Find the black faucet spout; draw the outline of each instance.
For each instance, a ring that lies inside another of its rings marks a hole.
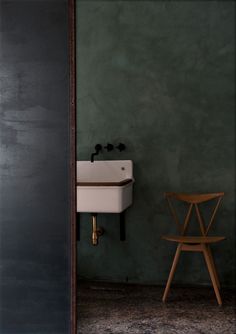
[[[97,153],[92,153],[91,156],[91,161],[93,164],[94,160],[94,156],[99,154]]]
[[[99,153],[102,149],[102,145],[98,144],[96,144],[95,147],[95,153],[92,153],[91,156],[91,162],[94,162],[94,156],[98,155]]]

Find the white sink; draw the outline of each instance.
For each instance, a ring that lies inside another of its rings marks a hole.
[[[134,181],[133,176],[133,164],[131,160],[110,160],[108,161],[95,161],[92,163],[89,161],[77,161],[77,212],[106,213],[119,213],[123,211],[132,204],[133,185]]]

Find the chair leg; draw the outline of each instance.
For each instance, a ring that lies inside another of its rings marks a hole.
[[[212,252],[209,245],[207,245],[207,247],[210,259],[214,273],[218,288],[219,290],[220,288],[220,284],[216,268],[214,260],[212,253]]]
[[[170,288],[171,283],[173,279],[173,278],[176,268],[179,258],[181,251],[182,245],[180,242],[177,247],[176,251],[172,265],[169,275],[168,279],[163,296],[162,301],[165,302]]]
[[[209,252],[207,247],[204,243],[203,248],[203,252],[206,263],[210,276],[215,293],[217,300],[218,304],[221,305],[222,305],[222,301],[221,298],[217,284],[217,282],[215,276],[214,271],[209,254]]]

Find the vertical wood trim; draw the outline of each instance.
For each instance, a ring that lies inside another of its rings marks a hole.
[[[217,211],[219,206],[222,199],[222,197],[219,197],[219,198],[215,207],[211,218],[207,228],[206,231],[206,235],[207,235],[213,222]]]
[[[217,281],[215,276],[214,269],[213,269],[211,261],[208,250],[207,251],[207,247],[204,243],[203,250],[203,252],[206,263],[209,273],[212,283],[214,289],[218,304],[221,306],[222,304],[222,302],[219,290],[217,285]]]
[[[71,323],[70,334],[77,334],[77,257],[76,224],[76,7],[75,0],[68,0],[68,20],[69,28],[68,26],[69,50],[69,75],[70,95],[69,99],[70,107],[70,176],[71,209],[70,216],[70,278],[71,287],[70,290],[71,303],[70,318]]]
[[[215,278],[217,283],[218,289],[220,289],[220,284],[218,275],[215,264],[211,249],[209,244],[207,245],[206,245],[209,256],[212,266]]]
[[[197,212],[197,217],[200,227],[201,232],[203,236],[206,236],[205,228],[203,220],[201,215],[200,212],[198,205],[195,203],[194,206],[195,204],[196,214]]]
[[[180,234],[185,235],[186,230],[188,226],[189,220],[192,212],[193,204],[191,203],[189,207],[188,211],[185,218],[184,224],[182,228],[182,233]]]
[[[178,243],[178,244],[174,258],[169,275],[165,289],[162,300],[164,302],[166,301],[170,288],[172,280],[173,280],[174,274],[175,273],[178,262],[182,248],[182,243]]]

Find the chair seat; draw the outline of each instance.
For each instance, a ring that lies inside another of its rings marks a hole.
[[[221,236],[205,236],[207,237],[201,236],[185,236],[169,235],[165,235],[161,238],[170,241],[181,243],[194,244],[198,244],[205,243],[209,244],[210,243],[215,243],[221,241],[225,239],[225,237]]]

